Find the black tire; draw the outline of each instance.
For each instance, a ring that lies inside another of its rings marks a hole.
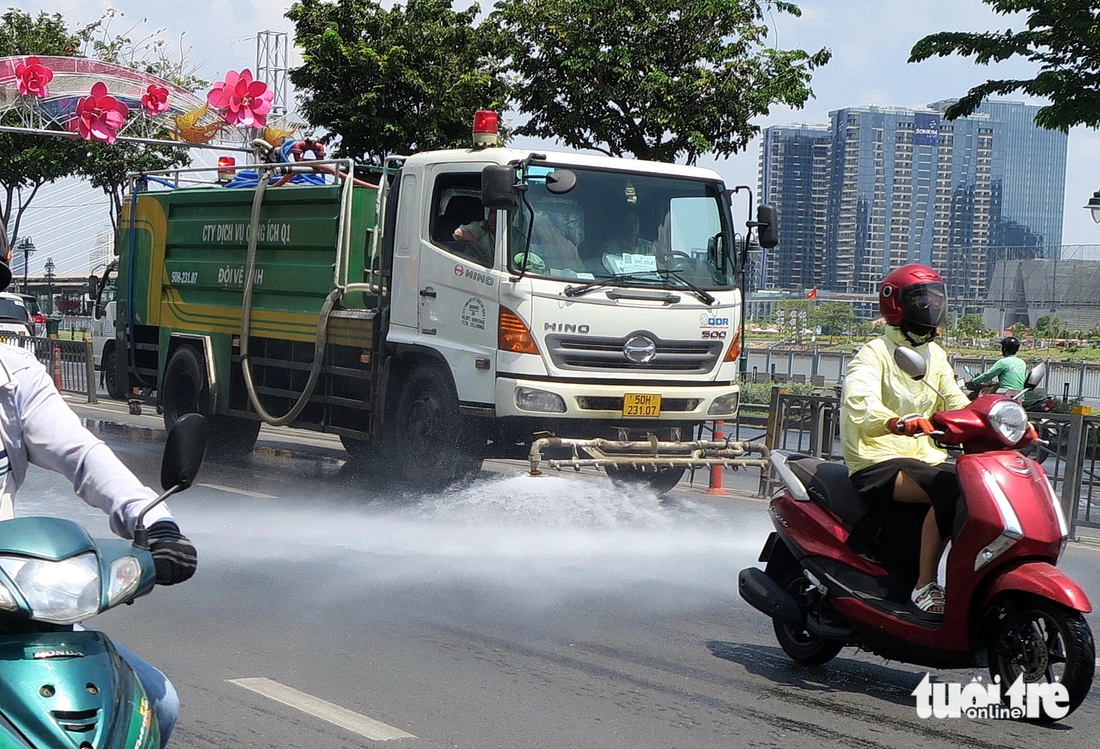
[[[686,471],[686,467],[664,467],[643,472],[638,466],[622,466],[606,465],[605,470],[611,481],[615,484],[629,487],[638,486],[645,486],[659,495],[667,494],[679,483]]]
[[[102,359],[101,368],[105,388],[109,397],[115,400],[123,401],[127,399],[127,390],[119,385],[117,374],[117,369],[116,352],[113,347],[106,351]]]
[[[188,413],[198,413],[207,418],[210,424],[208,455],[217,455],[235,459],[251,453],[255,445],[261,422],[241,418],[225,416],[213,416],[213,405],[206,376],[202,357],[193,346],[185,345],[179,347],[172,355],[165,370],[160,396],[165,428],[170,430],[181,417]]]
[[[821,639],[808,631],[801,624],[782,622],[775,619],[772,624],[775,635],[783,651],[792,659],[801,664],[811,666],[821,665],[833,659],[843,649],[845,642]],[[787,568],[779,580],[780,585],[794,597],[805,615],[809,617],[818,616],[822,601],[819,593],[806,578],[799,567]]]
[[[394,455],[401,478],[407,483],[433,491],[442,489],[453,483],[468,480],[481,469],[487,443],[479,422],[461,415],[456,393],[449,377],[436,367],[425,365],[412,370],[401,391],[391,432]]]
[[[1025,683],[1061,683],[1069,694],[1069,715],[1082,703],[1091,688],[1095,667],[1095,646],[1091,629],[1082,614],[1047,600],[1019,596],[1010,601],[1004,601],[994,607],[990,616],[989,669],[991,677],[1000,677],[1003,696],[1019,676],[1023,676]],[[1043,714],[1037,722],[1052,722],[1062,717]]]

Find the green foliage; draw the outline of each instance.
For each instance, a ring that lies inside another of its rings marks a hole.
[[[0,133],[0,149],[5,155],[0,165],[0,242],[12,246],[18,238],[20,221],[28,206],[41,187],[71,174],[82,152],[78,144],[68,139],[9,133]],[[58,14],[39,13],[35,15],[10,7],[0,18],[0,56],[31,55],[71,55],[79,47],[79,39],[67,31],[62,17]],[[0,121],[5,126],[20,127],[26,125],[15,111],[8,111]]]
[[[80,52],[82,56],[134,69],[157,77],[191,91],[206,87],[208,82],[194,75],[196,68],[188,58],[188,50],[182,46],[182,36],[178,56],[170,54],[161,28],[136,41],[129,36],[133,29],[116,34],[112,30],[113,22],[123,14],[109,7],[101,18],[77,31],[76,36],[80,42]]]
[[[1050,100],[1050,104],[1040,109],[1035,119],[1037,126],[1065,131],[1076,125],[1099,126],[1100,121],[1100,29],[1094,0],[981,0],[999,14],[1027,13],[1025,29],[975,33],[961,32],[941,32],[924,37],[913,47],[909,62],[919,62],[935,56],[944,57],[954,54],[973,57],[978,64],[986,65],[1016,57],[1023,58],[1038,67],[1039,71],[1032,79],[993,79],[974,87],[944,114],[949,119],[970,115],[988,96],[1018,92]]]
[[[959,318],[955,329],[958,334],[973,337],[978,337],[987,335],[988,331],[983,322],[981,315],[975,314],[967,314]]]
[[[1063,327],[1060,318],[1048,314],[1042,315],[1037,318],[1035,327],[1033,332],[1036,337],[1054,339],[1060,337],[1063,331]]]
[[[387,10],[374,0],[297,0],[285,15],[295,24],[296,40],[305,64],[290,71],[289,77],[300,93],[300,111],[309,122],[338,136],[337,155],[355,157],[380,165],[387,155],[444,147],[469,147],[473,111],[483,108],[501,111],[508,95],[498,32],[491,24],[474,24],[481,9],[476,4],[461,12],[452,11],[450,0],[414,0]]]
[[[810,316],[810,327],[820,327],[823,334],[828,335],[838,335],[851,330],[856,321],[855,313],[850,305],[840,302],[826,302],[813,305]]]
[[[4,236],[14,244],[18,237],[21,218],[43,185],[69,176],[83,176],[111,197],[111,222],[116,223],[126,172],[164,168],[190,162],[188,152],[183,148],[143,146],[121,142],[111,144],[93,143],[67,137],[0,133],[0,147],[7,155],[0,163],[0,222]],[[186,72],[188,68],[185,56],[174,62],[159,42],[151,38],[135,44],[128,36],[111,34],[110,21],[118,15],[110,9],[101,19],[73,32],[69,31],[61,15],[41,13],[35,15],[10,8],[0,19],[0,56],[30,55],[51,56],[74,56],[79,54],[148,72],[190,89],[206,83]],[[1,124],[12,126],[25,125],[17,111],[8,111]],[[164,138],[164,131],[140,132],[143,137]]]
[[[773,11],[801,15],[794,3],[751,0],[700,0],[688,3],[664,0],[499,0],[489,19],[499,25],[508,43],[512,69],[517,77],[512,101],[529,119],[515,130],[518,134],[562,140],[571,147],[670,162],[683,157],[689,165],[706,152],[726,156],[744,149],[759,130],[750,120],[768,113],[774,103],[800,108],[811,95],[810,72],[830,60],[830,51],[782,50],[767,42],[769,14]]]

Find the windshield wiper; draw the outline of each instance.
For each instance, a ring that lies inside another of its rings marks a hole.
[[[717,300],[710,293],[694,284],[681,275],[679,271],[668,269],[655,269],[641,272],[617,274],[612,276],[600,278],[580,285],[568,286],[563,289],[563,294],[569,297],[580,296],[599,288],[608,287],[622,287],[631,282],[653,281],[653,275],[667,281],[672,280],[689,291],[707,306],[715,304]]]
[[[660,269],[658,272],[663,278],[677,281],[696,296],[701,301],[709,306],[717,303],[716,298],[708,292],[690,281],[682,275],[680,271],[669,269]]]
[[[640,273],[631,273],[617,274],[610,276],[602,277],[586,283],[574,286],[568,286],[563,289],[563,294],[569,297],[580,296],[601,287],[621,287],[632,281],[652,280],[645,277],[649,274],[656,274],[658,271],[645,271]]]

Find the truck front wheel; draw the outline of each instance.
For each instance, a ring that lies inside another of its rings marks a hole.
[[[185,345],[179,347],[172,355],[166,368],[160,394],[165,428],[170,429],[184,414],[199,413],[210,421],[209,453],[222,455],[231,458],[238,458],[251,453],[259,432],[260,422],[234,417],[213,415],[213,405],[201,355],[193,346]]]
[[[393,442],[402,477],[407,483],[420,485],[431,490],[442,489],[451,483],[469,478],[480,469],[485,451],[484,433],[475,420],[463,416],[459,410],[458,398],[448,377],[438,367],[421,366],[411,373],[402,390],[393,427]]]

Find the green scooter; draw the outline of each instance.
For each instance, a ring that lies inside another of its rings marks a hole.
[[[0,749],[154,749],[159,746],[159,734],[151,703],[134,672],[105,634],[73,626],[112,607],[131,602],[152,590],[155,584],[155,572],[144,523],[145,510],[139,518],[132,543],[122,539],[93,539],[79,523],[51,517],[22,517],[0,522]],[[187,414],[168,433],[161,470],[163,492],[150,508],[192,484],[204,455],[208,425],[199,414]]]

